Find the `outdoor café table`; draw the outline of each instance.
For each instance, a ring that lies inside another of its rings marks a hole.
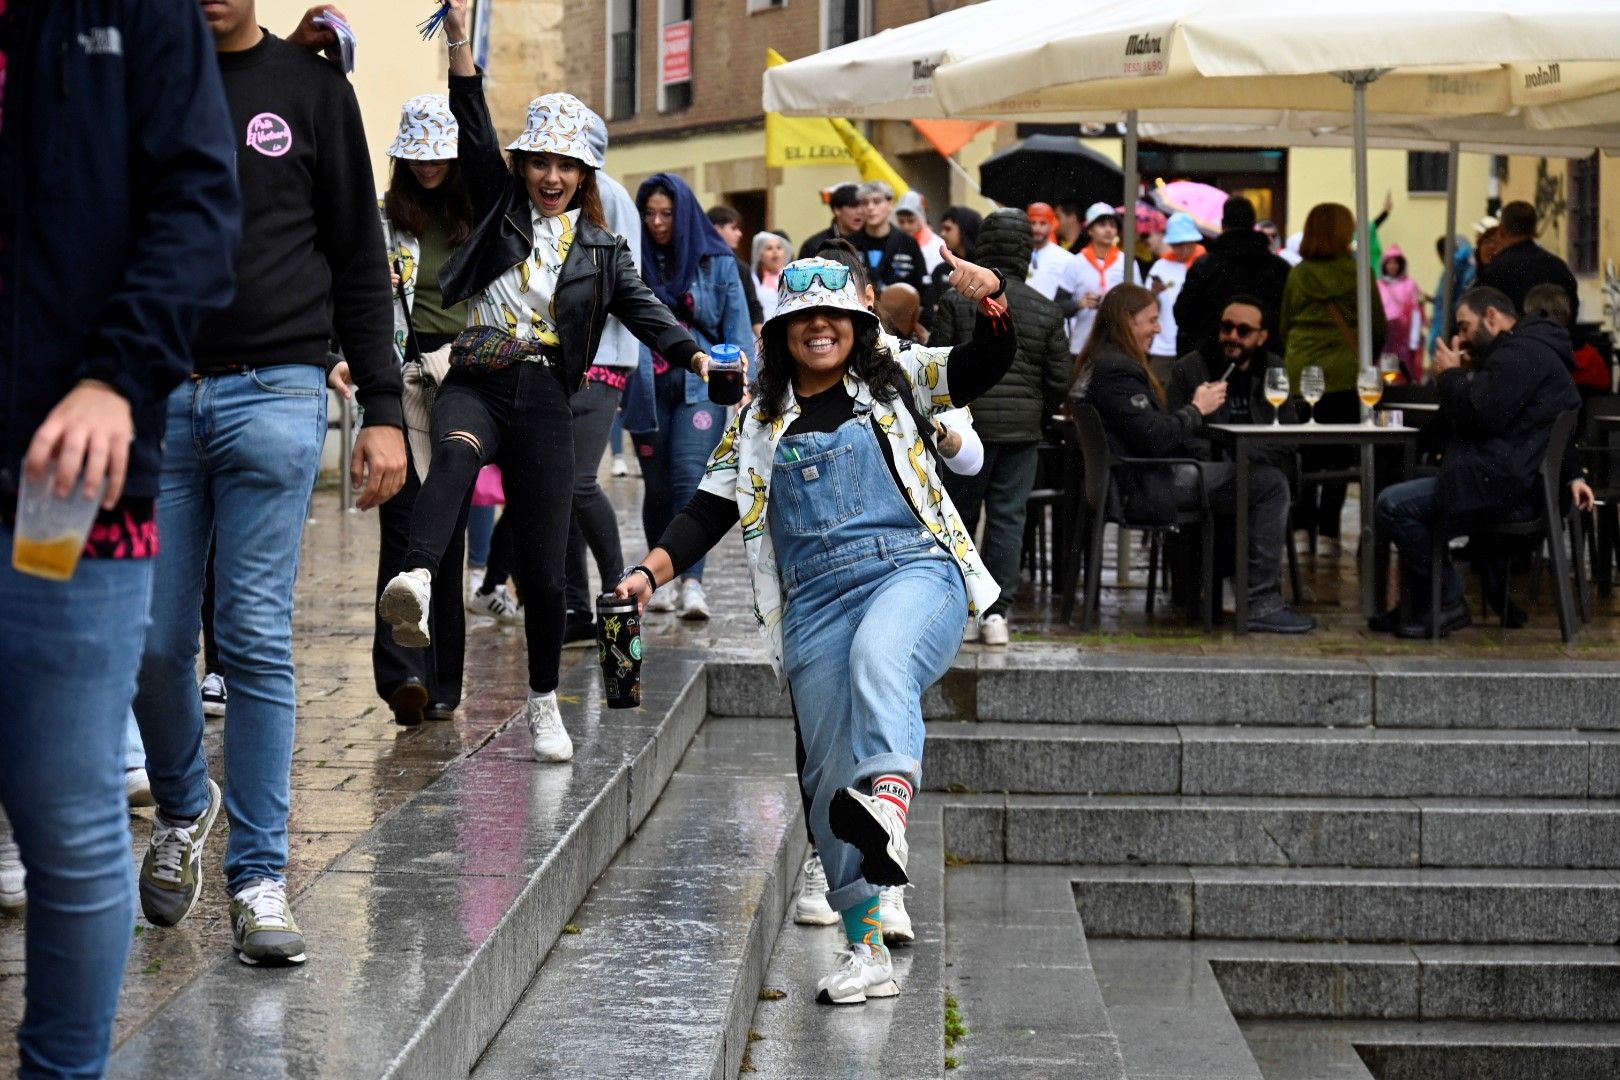
[[[1380,411],[1395,411],[1434,414],[1439,413],[1440,407],[1439,402],[1380,402],[1375,408]]]
[[[1382,427],[1364,424],[1322,424],[1208,424],[1206,429],[1213,437],[1233,443],[1236,466],[1234,570],[1235,630],[1240,635],[1247,634],[1248,600],[1248,534],[1249,460],[1252,447],[1267,444],[1297,447],[1351,446],[1360,447],[1361,489],[1360,552],[1363,614],[1370,617],[1381,612],[1374,526],[1374,451],[1377,446],[1400,445],[1404,454],[1404,476],[1412,476],[1415,464],[1415,439],[1419,430],[1410,426]]]

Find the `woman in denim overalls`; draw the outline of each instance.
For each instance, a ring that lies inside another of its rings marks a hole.
[[[819,983],[819,1001],[848,1005],[898,993],[881,930],[879,887],[906,884],[906,814],[919,777],[923,747],[922,693],[946,671],[958,650],[966,618],[993,603],[998,594],[941,482],[924,417],[971,401],[1005,374],[1017,350],[1011,319],[994,298],[1002,289],[997,273],[957,260],[949,284],[982,305],[973,340],[953,349],[910,348],[894,353],[881,342],[878,320],[861,300],[849,268],[829,259],[805,259],[783,269],[778,311],[765,325],[753,405],[739,414],[713,452],[700,490],[617,591],[642,602],[741,523],[754,591],[755,607],[777,674],[791,686],[805,751],[801,775],[811,828],[828,877],[828,902],[842,917],[850,947],[838,968]]]

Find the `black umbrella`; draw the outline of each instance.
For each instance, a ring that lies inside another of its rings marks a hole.
[[[1022,208],[1037,200],[1052,203],[1070,199],[1084,207],[1098,200],[1117,206],[1123,199],[1123,174],[1120,166],[1074,137],[1035,134],[989,157],[980,166],[982,195],[1006,206]]]

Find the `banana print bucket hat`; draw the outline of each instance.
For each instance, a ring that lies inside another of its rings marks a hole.
[[[459,126],[450,108],[448,96],[444,94],[424,94],[412,98],[404,104],[398,134],[387,150],[388,157],[407,161],[441,161],[457,159]]]
[[[551,93],[536,98],[529,103],[526,129],[505,149],[535,153],[552,153],[576,159],[593,169],[600,169],[604,163],[588,136],[591,114],[579,99],[569,93]]]

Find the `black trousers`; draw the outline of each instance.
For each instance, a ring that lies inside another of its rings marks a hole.
[[[461,531],[466,505],[480,467],[493,461],[501,465],[511,526],[516,579],[524,597],[530,690],[540,694],[557,688],[565,617],[565,563],[574,479],[574,441],[569,396],[558,373],[548,366],[522,361],[496,373],[472,375],[452,370],[438,396],[433,414],[433,457],[429,476],[415,503],[405,568],[428,568],[437,575],[452,541]]]
[[[465,620],[460,569],[464,562],[466,501],[459,510],[459,521],[442,561],[448,572],[434,575],[430,617],[431,645],[425,649],[400,646],[394,641],[391,629],[378,617],[375,623],[372,657],[376,691],[385,702],[409,678],[419,678],[427,688],[430,702],[455,707],[461,700],[464,668]],[[377,581],[378,596],[389,580],[405,569],[411,520],[422,487],[413,461],[407,467],[405,486],[378,509],[380,533]]]

